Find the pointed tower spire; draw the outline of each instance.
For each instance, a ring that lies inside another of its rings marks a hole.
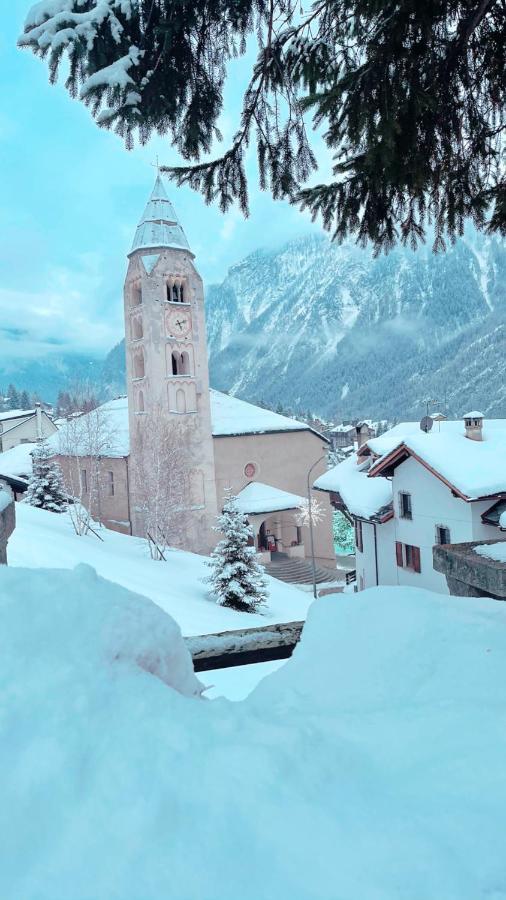
[[[170,248],[186,250],[190,250],[186,236],[179,222],[174,209],[168,197],[161,177],[158,172],[155,184],[141,219],[137,227],[131,250],[131,253],[138,250],[150,250],[158,248]]]

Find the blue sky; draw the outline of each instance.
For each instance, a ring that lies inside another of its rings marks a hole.
[[[179,161],[165,138],[155,138],[148,146],[128,152],[119,137],[97,127],[84,105],[70,99],[62,84],[50,87],[46,63],[15,47],[31,0],[10,0],[3,14],[0,41],[0,232],[0,360],[42,357],[51,352],[83,351],[103,355],[122,335],[122,287],[126,266],[126,257],[136,226],[154,181],[153,163],[158,155],[162,164]],[[316,227],[298,210],[258,190],[255,177],[250,188],[251,217],[246,221],[236,209],[224,216],[217,207],[207,207],[198,193],[168,183],[169,193],[197,258],[196,263],[206,283],[221,281],[230,266],[258,247],[276,245]],[[243,60],[234,62],[220,126],[226,141],[236,129],[247,64]]]

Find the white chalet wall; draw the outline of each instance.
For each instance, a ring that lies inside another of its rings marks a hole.
[[[359,590],[375,586],[376,584],[385,585],[394,585],[398,584],[397,570],[395,554],[395,532],[394,519],[385,523],[376,525],[376,536],[378,560],[378,570],[376,574],[374,535],[374,524],[367,522],[362,522],[363,552],[356,550],[356,560],[357,586]]]

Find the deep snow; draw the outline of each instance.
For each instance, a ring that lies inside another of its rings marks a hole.
[[[180,551],[169,551],[166,563],[150,559],[145,541],[103,529],[99,530],[103,542],[92,535],[77,537],[66,514],[60,515],[31,507],[23,503],[16,503],[17,526],[8,544],[8,559],[11,566],[54,568],[73,568],[81,562],[93,566],[101,576],[148,597],[176,619],[185,636],[268,625],[272,623],[304,619],[312,597],[289,585],[268,577],[269,598],[261,613],[252,614],[239,612],[220,606],[209,597],[209,587],[201,582],[210,575],[204,557]]]
[[[9,900],[304,900],[498,900],[506,895],[504,840],[506,722],[504,695],[506,668],[506,605],[493,601],[447,597],[413,589],[384,587],[315,602],[301,641],[292,659],[268,677],[242,702],[188,698],[167,687],[158,672],[168,645],[181,665],[176,627],[150,603],[114,588],[109,611],[101,580],[89,572],[43,572],[0,570],[0,761],[1,845],[0,896]]]

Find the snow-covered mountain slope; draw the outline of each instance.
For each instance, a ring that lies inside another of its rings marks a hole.
[[[428,247],[415,252],[399,247],[388,255],[374,258],[371,253],[352,244],[338,246],[316,236],[303,237],[275,251],[256,251],[230,270],[223,284],[209,287],[206,302],[212,385],[247,399],[283,404],[332,416],[372,415],[389,418],[419,414],[428,396],[446,404],[450,412],[458,416],[467,405],[483,407],[485,413],[506,413],[506,357],[504,351],[506,335],[506,245],[502,242],[471,232],[445,253],[435,256]]]

